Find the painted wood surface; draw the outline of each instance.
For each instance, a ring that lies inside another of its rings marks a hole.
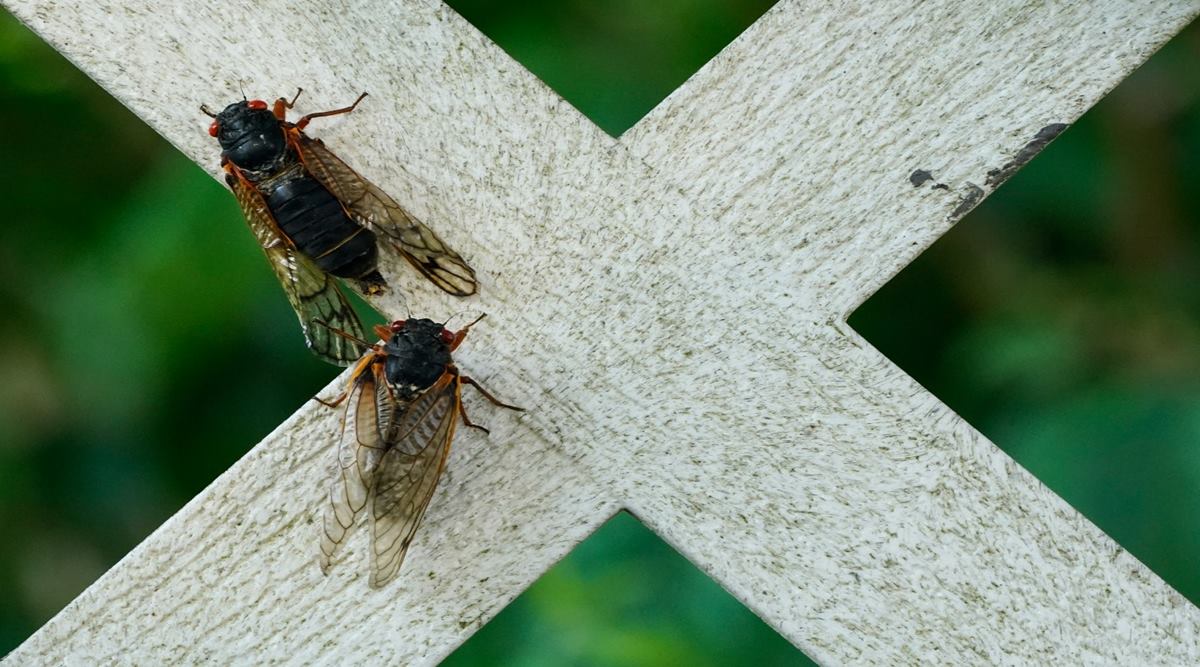
[[[608,137],[448,8],[436,2],[260,2],[4,0],[12,11],[214,176],[218,154],[198,104],[219,105],[246,93],[269,99],[303,86],[302,111],[338,106],[365,89],[372,95],[352,116],[313,124],[313,132],[443,234],[478,269],[484,291],[468,305],[490,314],[456,356],[462,368],[530,412],[516,417],[477,402],[471,417],[492,427],[490,439],[463,432],[399,582],[381,591],[367,589],[362,531],[328,579],[315,565],[319,516],[338,413],[309,402],[9,657],[8,663],[433,663],[446,655],[614,512],[626,507],[813,658],[825,664],[980,663],[1194,664],[1200,661],[1200,612],[861,339],[845,322],[848,314],[1197,14],[1200,2],[1188,1],[837,3],[782,1],[622,138]],[[392,255],[382,269],[415,314],[446,317],[464,305],[436,294]],[[391,316],[406,312],[393,296],[375,304]]]

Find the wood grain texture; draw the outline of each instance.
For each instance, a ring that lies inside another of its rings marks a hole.
[[[946,0],[914,4],[781,2],[625,136],[606,136],[447,8],[434,2],[360,3],[333,11],[326,3],[268,1],[237,9],[224,4],[7,0],[11,10],[215,176],[217,151],[195,106],[236,98],[239,80],[250,96],[273,97],[303,84],[305,110],[336,106],[365,88],[372,96],[352,116],[313,125],[314,133],[434,227],[476,267],[484,288],[470,305],[491,314],[456,356],[464,369],[530,412],[517,418],[479,406],[471,415],[494,429],[490,439],[462,433],[400,581],[380,592],[367,589],[362,531],[327,580],[314,561],[323,482],[338,415],[312,403],[303,408],[14,653],[9,662],[429,664],[447,654],[619,507],[627,507],[812,657],[828,664],[991,663],[1191,664],[1200,661],[1200,612],[848,329],[846,315],[1040,148],[1043,128],[1072,121],[1200,11],[1192,1],[1059,3],[1007,0],[982,7]],[[394,256],[382,267],[415,314],[448,315],[463,306],[429,290]],[[921,168],[935,179],[915,188],[908,176]],[[376,304],[394,315],[405,310],[393,299]]]

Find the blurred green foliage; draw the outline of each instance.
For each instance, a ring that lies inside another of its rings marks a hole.
[[[583,0],[526,0],[516,3],[493,0],[449,0],[448,4],[609,134],[616,136],[627,130],[774,4],[774,0],[606,0],[600,3]]]
[[[0,517],[6,536],[0,554],[0,654],[17,645],[336,374],[304,351],[294,317],[226,191],[9,16],[0,16],[0,178],[10,185],[0,241],[0,436]],[[1197,175],[1200,171],[1200,30],[1192,26],[855,314],[850,323],[864,336],[1189,597],[1200,601],[1200,344]],[[450,664],[796,664],[805,658],[631,517],[622,513],[577,549],[450,658]],[[769,6],[764,0],[691,0],[507,3],[455,0],[450,4],[612,135],[630,126]]]
[[[711,666],[728,665],[809,665],[814,664],[736,600],[627,513],[620,513],[584,542],[442,663],[448,666],[488,665],[521,665],[527,667],[554,667],[560,665],[589,665],[609,667],[667,665]]]

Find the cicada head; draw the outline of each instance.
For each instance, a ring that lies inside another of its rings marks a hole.
[[[275,165],[286,152],[287,142],[279,120],[275,117],[267,103],[262,100],[242,100],[231,104],[215,116],[208,132],[219,141],[222,149],[222,155],[240,169],[252,171],[261,170]]]
[[[402,398],[410,397],[434,384],[443,374],[451,362],[450,343],[455,336],[441,325],[428,319],[410,319],[394,322],[390,328],[392,334],[383,349],[386,355],[385,372],[388,382],[400,392]]]

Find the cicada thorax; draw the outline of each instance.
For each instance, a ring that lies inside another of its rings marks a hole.
[[[409,319],[393,329],[393,334],[383,346],[383,352],[386,356],[384,369],[387,380],[402,400],[409,400],[437,382],[450,367],[452,362],[450,346],[446,330],[442,324],[426,319]]]
[[[222,148],[222,158],[247,173],[258,174],[268,174],[277,170],[287,156],[288,148],[286,135],[280,122],[265,106],[251,105],[245,102],[235,102],[216,115],[210,132],[219,142]]]

